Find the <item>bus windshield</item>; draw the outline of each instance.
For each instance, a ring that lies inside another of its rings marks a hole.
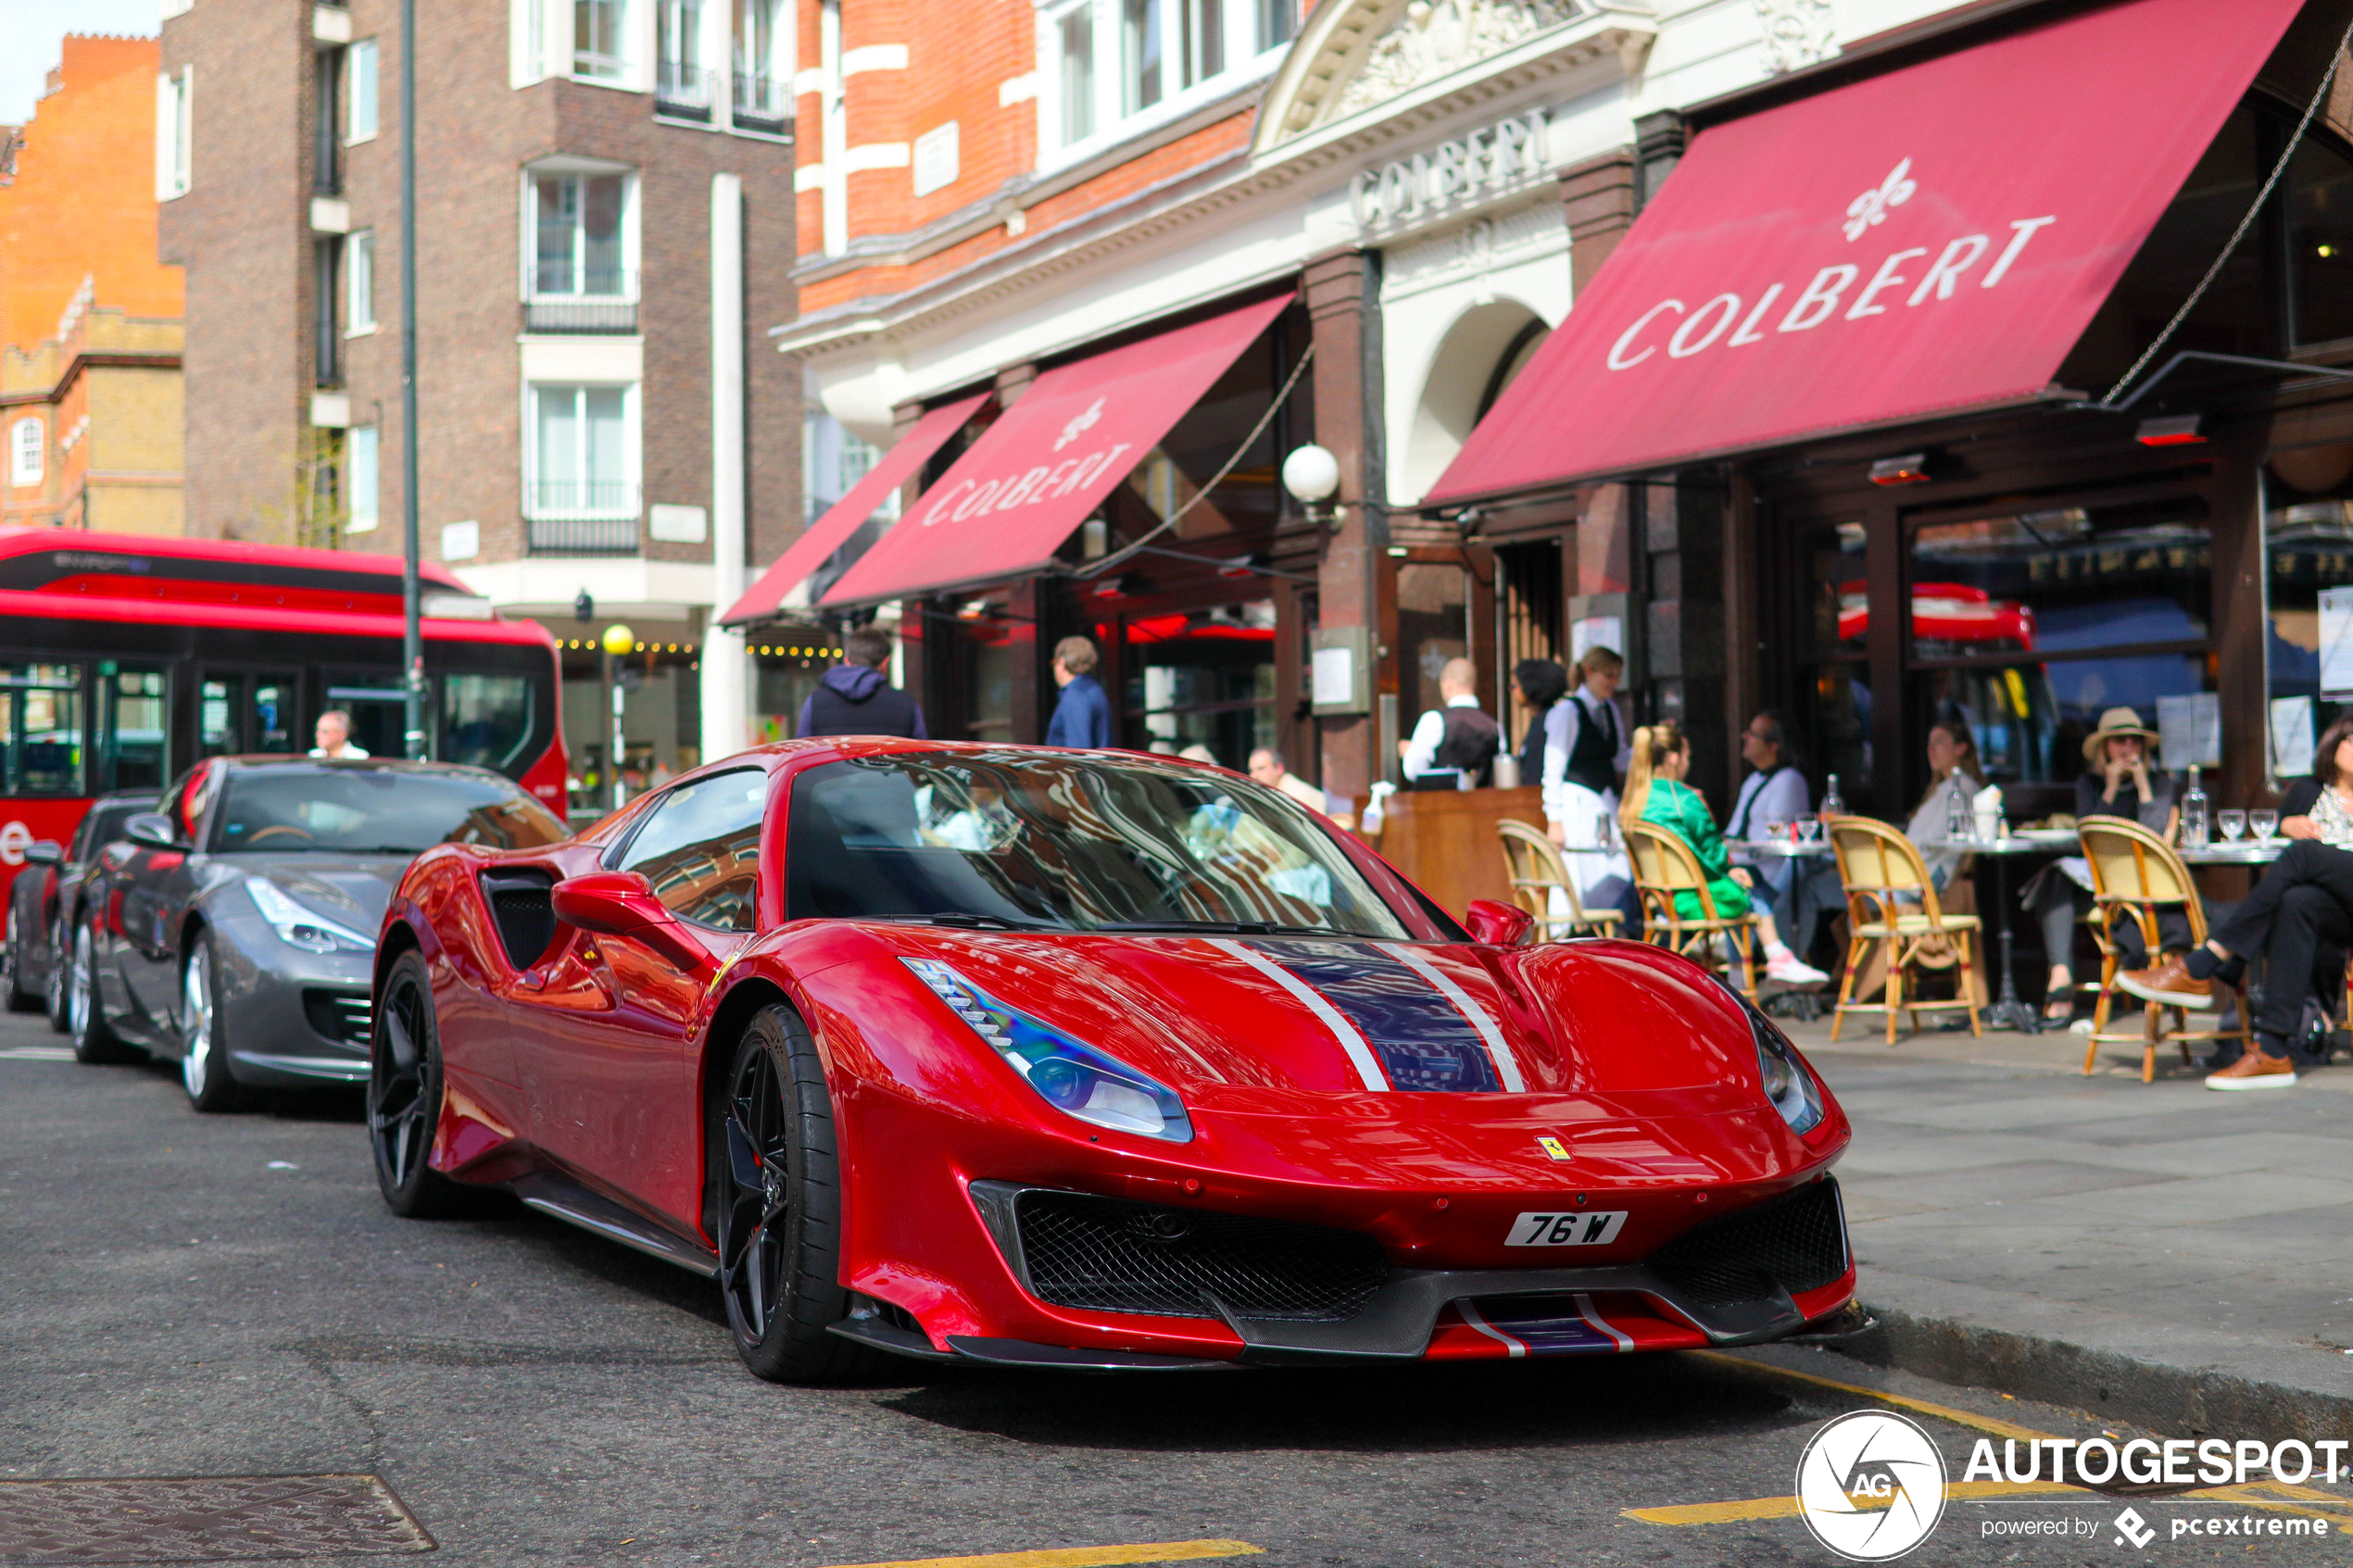
[[[212,834],[213,852],[309,852],[413,855],[443,842],[472,843],[497,848],[529,848],[559,842],[571,836],[562,822],[512,784],[494,776],[405,768],[297,763],[232,770]]]

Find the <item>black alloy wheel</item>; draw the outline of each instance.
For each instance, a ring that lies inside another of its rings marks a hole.
[[[737,1348],[749,1371],[769,1381],[824,1384],[864,1375],[882,1364],[882,1353],[827,1332],[848,1313],[848,1295],[838,1277],[841,1199],[830,1094],[812,1036],[799,1016],[787,1006],[771,1005],[753,1016],[737,1044],[712,1115],[711,1185],[716,1198],[721,1290]]]
[[[89,1065],[130,1061],[139,1053],[112,1029],[105,1019],[97,973],[94,938],[91,928],[85,923],[75,934],[68,979],[69,1032],[77,1060]]]
[[[399,956],[385,977],[374,1012],[366,1113],[377,1184],[387,1206],[404,1217],[429,1217],[456,1211],[464,1194],[460,1185],[430,1169],[428,1159],[440,1113],[443,1087],[438,1037],[428,967],[422,955],[414,948]]]
[[[44,1003],[38,994],[25,988],[23,984],[22,957],[23,934],[19,911],[12,897],[6,919],[5,953],[0,953],[0,997],[4,997],[6,1011],[26,1012],[39,1010]]]
[[[70,1028],[69,975],[70,971],[69,955],[71,937],[69,927],[62,915],[52,922],[49,933],[48,958],[44,976],[45,1010],[53,1033],[69,1033]]]

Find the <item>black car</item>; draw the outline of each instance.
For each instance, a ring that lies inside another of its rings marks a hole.
[[[187,1095],[199,1111],[234,1110],[250,1089],[368,1078],[373,953],[384,912],[402,872],[417,853],[445,841],[526,848],[569,838],[564,824],[511,782],[487,770],[426,762],[245,756],[212,759],[187,772],[163,794],[163,809],[131,817],[121,841],[102,847],[87,880],[70,972],[68,1011],[77,1054],[86,1060],[127,1057],[132,1049],[181,1060]]]
[[[0,997],[11,1011],[46,1010],[54,1030],[67,1030],[67,974],[72,933],[80,918],[82,891],[89,866],[100,848],[120,837],[131,815],[153,809],[158,797],[152,792],[124,792],[102,796],[94,802],[65,848],[51,840],[38,840],[26,850],[26,865],[11,884],[5,951],[0,951]]]

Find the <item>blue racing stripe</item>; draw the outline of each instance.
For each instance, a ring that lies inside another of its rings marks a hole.
[[[1447,1092],[1500,1092],[1503,1086],[1479,1035],[1454,1004],[1422,976],[1370,944],[1310,938],[1253,938],[1248,945],[1315,990],[1355,1026],[1378,1058],[1393,1088],[1402,1091]]]
[[[1619,1342],[1600,1329],[1579,1312],[1574,1297],[1489,1298],[1474,1303],[1475,1309],[1491,1328],[1524,1344],[1532,1355],[1611,1354],[1620,1350]]]

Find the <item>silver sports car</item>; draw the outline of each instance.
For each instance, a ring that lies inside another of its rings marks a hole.
[[[416,854],[444,841],[522,849],[567,839],[566,826],[509,780],[484,770],[424,762],[245,757],[208,759],[170,785],[158,810],[133,816],[91,868],[69,962],[68,1016],[77,1052],[85,1061],[144,1052],[180,1059],[189,1100],[201,1111],[233,1110],[255,1089],[368,1078],[373,951],[392,890]]]

